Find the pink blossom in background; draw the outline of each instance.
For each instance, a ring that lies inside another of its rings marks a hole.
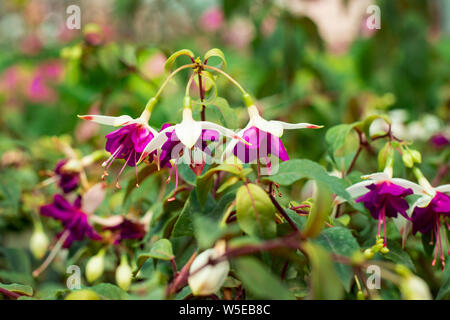
[[[143,64],[142,68],[142,72],[147,76],[152,79],[161,76],[164,72],[164,66],[167,59],[165,55],[161,53],[156,53],[149,57]]]
[[[21,45],[21,50],[24,54],[33,56],[34,55],[38,54],[42,48],[42,43],[38,36],[34,34],[29,34],[31,35],[28,35],[22,40]]]
[[[277,20],[275,17],[271,16],[266,16],[262,22],[260,29],[261,33],[266,37],[268,37],[272,35],[275,30],[277,22]]]
[[[239,18],[235,18],[227,27],[223,34],[223,38],[225,42],[229,45],[241,50],[245,49],[248,45],[253,39],[255,34],[255,28],[253,24],[250,20],[246,18],[241,17]]]
[[[35,69],[26,93],[28,99],[33,102],[54,102],[57,97],[55,90],[50,86],[61,81],[63,72],[63,68],[61,64],[57,61],[49,61],[43,63]]]
[[[221,28],[224,22],[224,15],[222,9],[218,7],[213,7],[204,11],[201,16],[199,20],[199,23],[202,30],[208,32],[214,32]]]

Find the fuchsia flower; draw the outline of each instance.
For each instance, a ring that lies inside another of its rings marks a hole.
[[[450,217],[450,196],[444,193],[450,193],[450,185],[445,185],[434,188],[428,185],[423,191],[427,193],[420,198],[419,198],[413,206],[411,218],[412,224],[412,231],[414,235],[418,232],[425,234],[432,233],[432,241],[435,241],[435,254],[433,262],[433,267],[436,263],[438,251],[441,260],[442,268],[444,268],[445,264],[444,250],[442,242],[442,237],[444,238],[447,245],[447,251],[450,256],[450,248],[445,230],[441,234],[441,220],[445,223],[448,229],[450,229],[450,225],[448,221]]]
[[[112,156],[102,164],[106,168],[103,177],[108,175],[107,171],[115,159],[126,159],[125,163],[121,169],[116,179],[116,185],[119,189],[120,187],[118,180],[121,174],[127,165],[132,167],[136,167],[136,177],[137,175],[137,162],[142,156],[144,149],[158,133],[147,124],[149,114],[143,114],[140,118],[134,119],[126,115],[115,117],[96,115],[90,115],[78,116],[85,120],[90,120],[102,124],[123,127],[106,135],[107,142],[105,148]]]
[[[289,157],[280,138],[285,129],[295,129],[310,128],[315,129],[322,128],[322,126],[306,123],[300,123],[294,124],[273,120],[268,121],[261,117],[255,105],[251,103],[247,109],[250,120],[246,127],[237,134],[249,143],[245,144],[239,141],[232,141],[227,147],[224,152],[223,157],[227,157],[232,153],[239,158],[242,162],[247,163],[251,162],[259,158],[263,158],[268,162],[270,155],[274,155],[283,161],[289,160]]]
[[[108,230],[114,233],[114,244],[117,245],[122,241],[128,239],[132,239],[141,240],[144,236],[146,232],[144,225],[139,222],[135,222],[129,219],[123,218],[122,222],[116,225],[104,228],[104,230]]]
[[[63,191],[64,193],[68,193],[74,190],[78,187],[80,180],[80,173],[78,172],[72,171],[68,171],[64,169],[64,165],[68,162],[68,159],[63,159],[58,162],[54,170],[54,171],[59,178],[58,185]]]
[[[194,146],[190,149],[189,160],[192,168],[200,169],[200,172],[195,172],[200,174],[203,167],[205,163],[204,156],[206,154],[210,155],[211,153],[207,146],[207,141],[218,141],[219,137],[219,132],[212,130],[203,129],[201,135],[198,139]],[[166,132],[167,140],[161,147],[159,158],[159,165],[162,167],[172,167],[170,160],[175,160],[175,164],[177,164],[180,157],[184,155],[185,147],[181,142],[176,133],[174,129],[171,131]],[[202,150],[201,159],[197,159],[193,153],[197,150]],[[166,124],[162,127],[161,131],[171,125]],[[196,167],[197,164],[200,167]]]
[[[365,187],[371,191],[368,192],[354,201],[358,202],[362,202],[364,205],[370,212],[373,218],[378,220],[378,236],[380,236],[381,230],[381,224],[384,224],[385,240],[385,247],[386,245],[386,217],[394,218],[398,217],[398,212],[406,218],[408,218],[406,211],[407,211],[409,207],[408,203],[404,198],[409,195],[413,194],[413,190],[409,188],[404,188],[391,182],[389,180],[371,184]]]
[[[81,208],[82,202],[80,197],[77,198],[73,204],[70,204],[63,196],[56,194],[53,203],[41,207],[40,210],[41,215],[48,216],[60,221],[64,227],[64,230],[58,234],[58,238],[62,236],[67,230],[69,234],[63,244],[63,248],[69,248],[74,241],[80,241],[84,238],[87,237],[93,240],[101,240],[101,237],[88,222],[88,216]]]
[[[368,180],[355,184],[346,190],[353,198],[357,198],[355,202],[362,202],[369,211],[373,218],[378,220],[378,237],[381,233],[381,225],[384,224],[384,244],[386,247],[386,218],[397,218],[398,212],[407,219],[409,219],[407,212],[409,208],[409,203],[403,198],[414,193],[423,194],[423,189],[418,185],[405,179],[397,178],[392,178],[390,174],[384,173],[377,173],[361,177]]]
[[[431,137],[430,141],[433,145],[434,147],[439,148],[441,148],[450,145],[450,140],[442,133],[437,133]]]
[[[200,148],[203,152],[206,148],[205,141],[213,141],[217,140],[220,134],[245,142],[242,138],[238,137],[232,130],[223,127],[217,124],[207,121],[197,121],[193,119],[191,106],[189,97],[186,97],[185,106],[183,110],[183,118],[181,123],[173,125],[164,125],[162,129],[146,147],[138,163],[151,154],[156,151],[156,156],[157,162],[164,165],[171,159],[179,159],[181,154],[186,154],[189,156],[188,160],[190,164],[198,164],[198,160],[193,157],[194,148]],[[203,153],[200,162],[203,162]]]

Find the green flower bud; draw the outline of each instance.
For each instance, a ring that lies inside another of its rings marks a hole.
[[[383,254],[387,254],[390,250],[386,247],[384,247],[380,249],[380,252]]]
[[[126,291],[128,290],[131,284],[132,280],[132,270],[128,263],[126,256],[127,255],[123,255],[121,258],[121,262],[117,269],[116,270],[115,277],[117,285],[121,288]]]
[[[357,293],[357,300],[365,300],[365,298],[364,294],[360,289]]]
[[[86,266],[86,276],[87,280],[91,283],[98,279],[103,273],[104,271],[104,257],[105,251],[106,250],[102,249],[96,255],[90,258]]]
[[[384,245],[383,243],[379,243],[377,244],[372,247],[372,251],[377,252],[379,252],[383,247],[384,249]]]
[[[35,228],[35,229],[30,239],[30,249],[33,255],[36,259],[42,259],[44,256],[47,250],[49,245],[49,241],[47,236],[46,235],[43,231],[41,226],[40,225]]]
[[[364,257],[367,259],[371,259],[373,258],[375,254],[372,250],[373,249],[369,248],[365,250],[364,253]]]
[[[409,152],[405,151],[402,156],[402,158],[403,162],[406,167],[411,168],[415,165],[414,164],[413,158]]]
[[[210,259],[218,258],[220,254],[216,248],[206,250],[196,257],[190,268],[190,275],[188,279],[188,283],[194,295],[208,295],[216,293],[222,286],[228,274],[230,268],[228,260],[226,260],[214,265],[209,265],[202,267],[207,264]]]
[[[65,297],[65,300],[100,300],[100,299],[96,292],[95,292],[91,290],[84,289],[80,290],[77,290],[70,293]]]
[[[414,162],[419,163],[421,163],[422,159],[421,157],[421,153],[420,152],[416,150],[410,149],[410,154]]]

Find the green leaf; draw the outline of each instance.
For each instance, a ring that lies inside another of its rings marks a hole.
[[[7,290],[23,295],[32,296],[33,294],[33,289],[31,286],[14,283],[12,284],[4,284],[0,283],[0,287]]]
[[[241,165],[233,164],[222,164],[218,166],[208,170],[207,172],[202,175],[197,177],[196,185],[197,185],[196,191],[199,202],[204,207],[208,195],[212,187],[213,183],[213,175],[218,172],[223,171],[228,172],[242,178],[250,172],[244,169]]]
[[[275,208],[266,192],[262,188],[255,184],[248,184],[240,187],[236,196],[236,207],[237,221],[242,230],[251,236],[258,236],[264,238],[269,238],[274,237],[276,233],[275,212]]]
[[[197,195],[196,187],[195,189],[191,191],[190,195],[183,208],[180,215],[175,223],[172,233],[172,237],[193,236],[194,234],[193,218],[195,215],[206,216],[213,213],[216,203],[210,194],[206,194],[206,201],[204,206],[200,205]]]
[[[329,150],[333,158],[335,153],[335,152],[344,145],[347,136],[352,130],[355,126],[355,124],[342,124],[334,126],[327,130],[326,135],[325,137],[326,141],[330,147]]]
[[[448,258],[447,261],[445,268],[442,272],[443,276],[444,275],[443,279],[443,283],[439,290],[438,295],[437,293],[436,299],[439,300],[450,299],[450,258]]]
[[[329,175],[322,166],[310,160],[302,159],[295,159],[293,160],[285,161],[280,164],[278,172],[276,174],[266,177],[265,180],[269,180],[277,183],[281,185],[290,185],[299,180],[305,178],[312,179],[322,183],[328,186],[332,192],[346,200],[351,202],[352,200],[346,189],[344,181],[336,177]]]
[[[354,237],[349,229],[342,227],[334,227],[323,230],[315,240],[315,242],[319,244],[327,250],[335,254],[344,255],[342,256],[351,257],[353,253],[360,250],[360,246]],[[339,263],[335,262],[334,265],[336,269],[338,275],[346,291],[349,292],[353,277],[353,271],[352,267]]]
[[[182,55],[186,55],[190,57],[190,58],[194,58],[195,57],[194,53],[190,50],[186,49],[182,49],[172,54],[167,60],[164,67],[166,71],[170,71],[171,68],[173,64],[178,57]]]
[[[170,241],[166,239],[161,239],[156,242],[153,245],[150,251],[149,256],[156,259],[165,260],[170,260],[174,258],[173,250],[172,249],[172,245]]]
[[[385,258],[396,263],[405,265],[407,268],[414,272],[416,271],[415,265],[414,264],[411,258],[408,253],[404,250],[403,251],[402,247],[393,241],[389,241],[388,244],[389,251],[387,254],[383,254]]]
[[[311,238],[317,236],[322,229],[332,209],[333,201],[332,195],[330,190],[327,185],[322,182],[317,182],[317,191],[316,191],[313,204],[309,214],[308,215],[307,222],[304,231],[305,236]]]
[[[198,243],[200,249],[206,249],[212,247],[217,240],[227,234],[234,234],[241,233],[240,229],[236,224],[228,225],[224,227],[219,227],[219,222],[211,218],[197,215],[198,216],[194,216],[194,221],[195,237]]]
[[[29,256],[25,250],[18,249],[14,248],[0,248],[0,254],[3,254],[5,256],[8,266],[8,270],[19,273],[27,274],[31,274],[31,264]]]
[[[221,97],[217,97],[214,101],[213,106],[214,104],[217,108],[214,109],[219,116],[219,119],[225,127],[232,129],[236,129],[239,128],[239,123],[238,118],[236,112],[236,110],[230,107],[227,100]]]
[[[139,271],[147,260],[151,258],[168,261],[174,258],[174,256],[171,242],[166,239],[161,239],[154,243],[149,253],[143,253],[138,255],[136,263],[137,269],[133,273],[135,277]]]
[[[291,300],[295,299],[291,292],[281,283],[280,279],[269,271],[265,265],[264,265],[256,259],[251,257],[243,257],[232,260],[235,266],[234,269],[239,278],[242,282],[245,289],[249,291],[255,298],[260,299],[287,300]]]
[[[222,61],[220,65],[216,67],[222,67],[223,64],[224,69],[227,65],[224,53],[219,49],[217,48],[213,48],[206,52],[205,56],[204,54],[204,59],[205,61],[210,59],[212,57],[217,57]]]
[[[304,245],[305,252],[306,251],[311,264],[310,286],[311,286],[310,298],[317,300],[337,300],[343,297],[343,289],[342,284],[337,275],[329,253],[319,245],[309,242]]]
[[[144,166],[142,170],[139,171],[137,178],[135,177],[131,178],[127,186],[123,201],[125,203],[128,198],[132,192],[136,189],[136,186],[138,182],[141,184],[148,177],[158,170],[157,165],[153,163],[152,164]]]
[[[108,300],[127,300],[129,299],[129,295],[123,290],[119,287],[115,285],[108,283],[103,283],[90,287],[89,288],[89,289],[97,293],[100,297],[100,298]]]

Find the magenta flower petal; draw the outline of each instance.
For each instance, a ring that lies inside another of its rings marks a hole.
[[[289,160],[288,154],[280,138],[277,137],[256,127],[252,127],[246,130],[241,137],[252,145],[248,145],[241,142],[237,143],[233,151],[234,155],[239,158],[242,162],[247,163],[252,162],[258,158],[268,158],[271,154],[283,161]]]
[[[139,240],[143,238],[145,234],[144,224],[143,226],[141,223],[132,221],[124,218],[124,220],[119,224],[115,226],[105,228],[105,230],[109,230],[115,233],[115,237],[114,244],[117,245],[122,241],[128,239],[134,239]]]
[[[78,187],[80,180],[80,174],[77,172],[65,172],[63,171],[63,167],[68,161],[67,159],[63,159],[58,162],[54,170],[55,174],[59,177],[58,186],[62,189],[64,193],[68,193],[74,190]]]
[[[64,227],[63,231],[59,233],[58,238],[67,231],[69,231],[69,235],[62,246],[67,249],[75,241],[80,241],[84,238],[87,237],[93,240],[102,240],[101,236],[97,234],[93,227],[89,223],[86,214],[80,210],[80,201],[77,199],[73,205],[68,202],[65,198],[60,195],[55,195],[53,203],[41,207],[40,210],[41,215],[50,217],[60,221]]]

